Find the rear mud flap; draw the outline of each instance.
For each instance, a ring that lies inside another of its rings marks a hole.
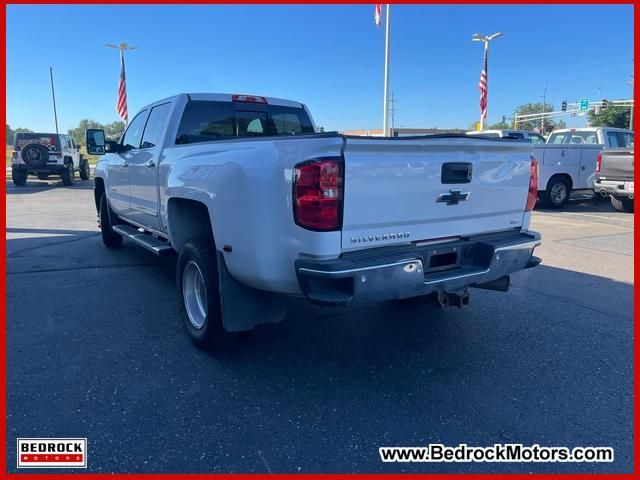
[[[285,297],[268,292],[254,289],[243,285],[234,279],[228,271],[222,253],[218,252],[219,278],[219,288],[221,299],[223,326],[228,332],[235,332],[251,330],[257,325],[263,323],[278,323],[285,318],[287,311],[287,302]]]

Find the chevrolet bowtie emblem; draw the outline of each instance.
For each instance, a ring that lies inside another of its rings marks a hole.
[[[439,194],[437,201],[439,203],[447,203],[447,205],[457,205],[461,201],[465,201],[470,197],[470,192],[462,192],[459,190],[450,190],[449,193]]]

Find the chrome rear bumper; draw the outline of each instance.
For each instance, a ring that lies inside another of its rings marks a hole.
[[[362,251],[348,254],[336,260],[297,260],[296,270],[301,290],[311,302],[328,305],[339,305],[354,304],[427,295],[435,292],[446,293],[464,292],[469,287],[479,286],[494,281],[517,271],[537,266],[541,260],[533,255],[534,249],[541,244],[541,235],[535,232],[522,233],[518,232],[457,240],[453,242],[419,246],[415,245]]]

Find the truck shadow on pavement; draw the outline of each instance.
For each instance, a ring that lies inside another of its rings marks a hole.
[[[104,249],[97,231],[9,228],[8,234],[65,234],[60,240],[47,237],[7,239],[7,282],[7,419],[9,455],[16,436],[43,431],[52,437],[78,432],[89,437],[99,453],[92,457],[90,471],[211,472],[214,465],[219,471],[294,471],[294,465],[303,465],[305,471],[458,472],[621,472],[632,470],[633,284],[544,265],[513,275],[513,287],[507,294],[473,289],[470,309],[443,311],[421,302],[387,302],[348,308],[323,308],[292,298],[284,322],[258,326],[250,337],[225,351],[205,354],[191,345],[182,324],[175,285],[175,257],[158,258],[129,243],[117,250]],[[545,444],[562,446],[599,445],[615,447],[616,463],[518,464],[382,464],[377,456],[378,446],[421,445],[428,443],[491,445],[495,443]],[[144,467],[135,460],[118,460],[126,450],[154,459]],[[147,440],[142,444],[128,433],[130,419]],[[49,368],[51,359],[63,359],[65,369]],[[36,290],[38,301],[26,301]],[[200,457],[189,453],[197,450],[208,454]],[[162,440],[181,438],[179,443]]]
[[[53,189],[78,189],[85,190],[94,188],[94,184],[92,179],[88,180],[81,180],[77,178],[72,186],[64,186],[61,180],[57,179],[43,180],[32,179],[30,176],[25,186],[16,186],[10,181],[6,181],[6,195],[20,195],[38,193]]]

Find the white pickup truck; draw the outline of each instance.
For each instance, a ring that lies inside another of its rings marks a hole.
[[[623,129],[607,127],[594,127],[556,130],[550,134],[546,144],[533,144],[533,154],[539,162],[539,180],[538,187],[540,199],[544,205],[553,208],[561,208],[568,200],[572,190],[592,190],[596,172],[596,162],[598,154],[605,148],[630,147],[633,143],[633,131]]]
[[[178,252],[177,287],[186,328],[197,347],[215,349],[228,343],[240,332],[250,330],[259,323],[280,321],[286,315],[286,296],[301,296],[322,305],[344,305],[431,295],[444,307],[469,305],[468,287],[507,291],[510,273],[538,265],[540,259],[532,255],[541,235],[528,229],[536,198],[537,168],[529,144],[456,135],[389,138],[346,137],[335,133],[317,133],[307,108],[299,102],[254,96],[222,94],[181,94],[146,106],[132,119],[120,142],[105,141],[103,130],[86,130],[88,153],[102,155],[95,169],[95,200],[104,245],[117,248],[125,237],[159,255]]]
[[[507,138],[523,140],[536,144],[542,144],[546,142],[545,137],[536,132],[525,130],[484,130],[480,131],[471,131],[467,132],[467,135],[476,135],[492,137]]]

